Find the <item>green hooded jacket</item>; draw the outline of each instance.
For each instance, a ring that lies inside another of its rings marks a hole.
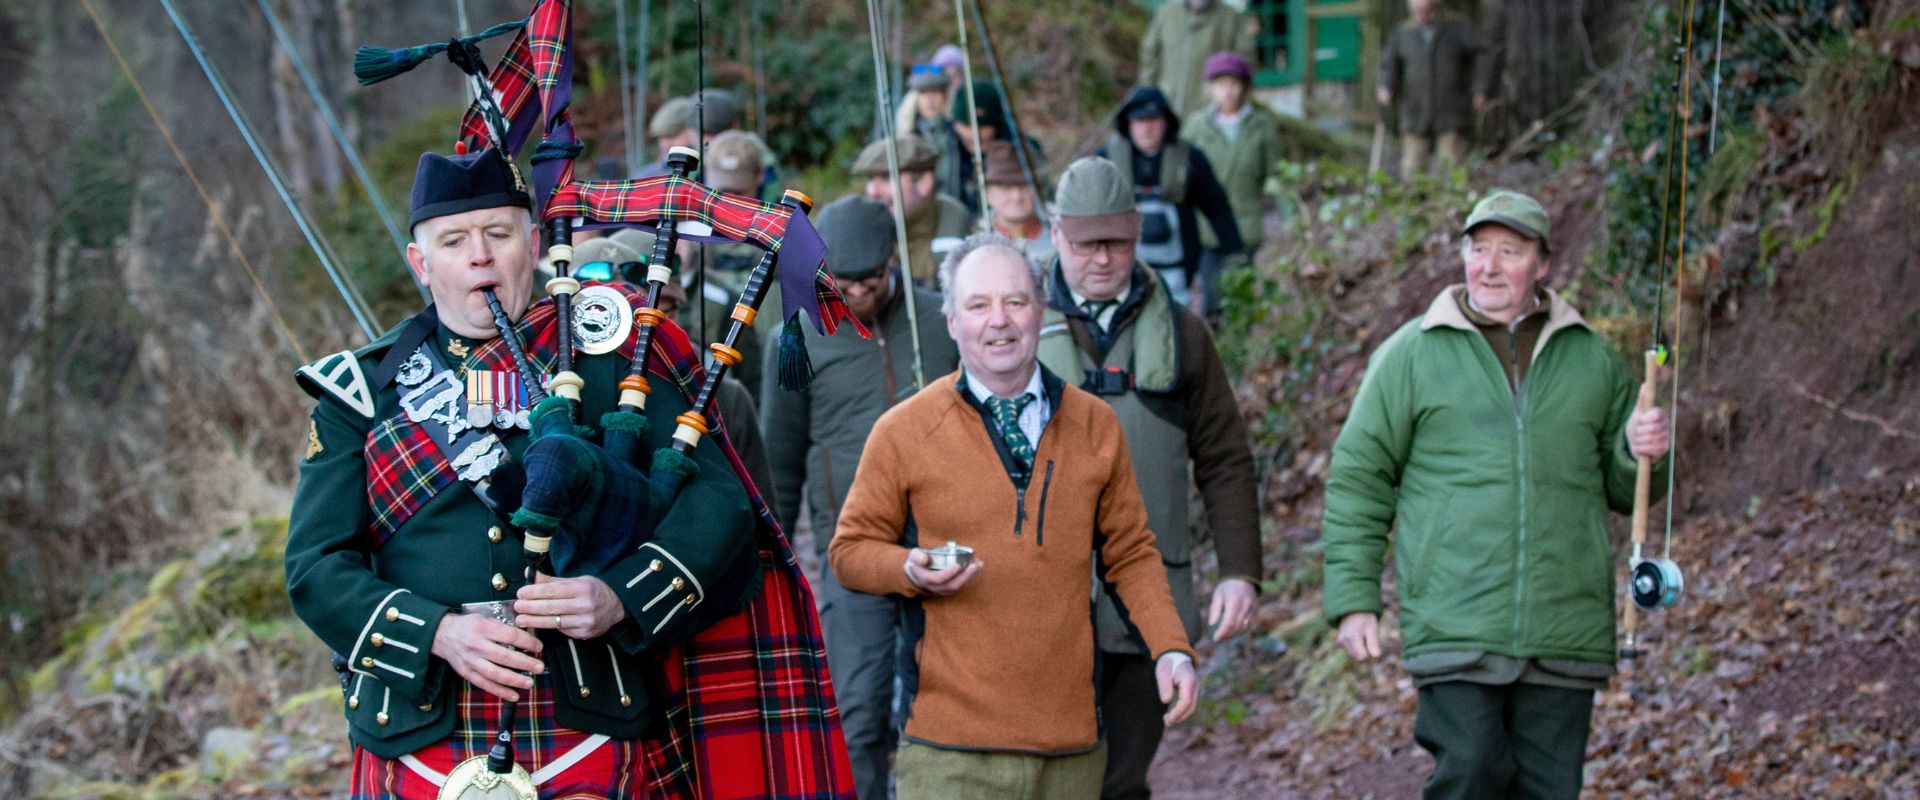
[[[1377,349],[1333,453],[1322,522],[1325,563],[1324,609],[1330,625],[1351,613],[1381,611],[1380,577],[1390,528],[1395,529],[1396,571],[1406,658],[1442,651],[1484,652],[1518,658],[1613,662],[1615,651],[1614,560],[1605,525],[1608,509],[1624,513],[1632,509],[1636,464],[1627,447],[1623,428],[1636,400],[1637,385],[1618,354],[1565,302],[1549,291],[1550,312],[1518,391],[1510,389],[1506,366],[1458,307],[1451,287]],[[1655,487],[1665,486],[1666,458],[1656,463]]]

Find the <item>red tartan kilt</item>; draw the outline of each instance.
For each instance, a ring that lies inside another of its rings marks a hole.
[[[641,760],[635,757],[636,743],[609,740],[597,746],[591,754],[539,786],[540,798],[586,798],[647,798]],[[464,681],[459,701],[461,716],[453,736],[442,742],[424,748],[411,754],[427,767],[443,775],[467,758],[486,755],[492,744],[504,703]],[[590,735],[553,724],[553,703],[548,681],[543,675],[516,712],[515,761],[530,773],[567,754]],[[441,788],[396,759],[384,759],[355,747],[350,795],[353,800],[435,800]]]

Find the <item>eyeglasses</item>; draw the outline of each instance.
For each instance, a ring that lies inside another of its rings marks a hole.
[[[1133,245],[1132,240],[1122,239],[1104,239],[1083,242],[1073,241],[1068,242],[1068,249],[1075,255],[1079,257],[1090,257],[1102,250],[1107,250],[1110,256],[1118,255],[1131,249]]]
[[[603,260],[598,260],[574,265],[573,277],[582,280],[593,280],[607,282],[614,281],[616,274],[624,280],[631,280],[632,272],[645,266],[645,262],[641,261],[614,262]]]

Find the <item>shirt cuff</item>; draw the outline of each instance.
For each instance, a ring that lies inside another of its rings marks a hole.
[[[1193,664],[1193,660],[1192,656],[1184,652],[1178,651],[1171,651],[1161,655],[1155,664],[1171,661],[1172,664],[1177,667],[1180,663]]]

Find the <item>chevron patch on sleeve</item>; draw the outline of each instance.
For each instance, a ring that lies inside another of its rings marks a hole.
[[[298,375],[341,401],[354,411],[369,419],[373,417],[375,410],[369,386],[357,359],[352,351],[341,351],[299,368]]]

